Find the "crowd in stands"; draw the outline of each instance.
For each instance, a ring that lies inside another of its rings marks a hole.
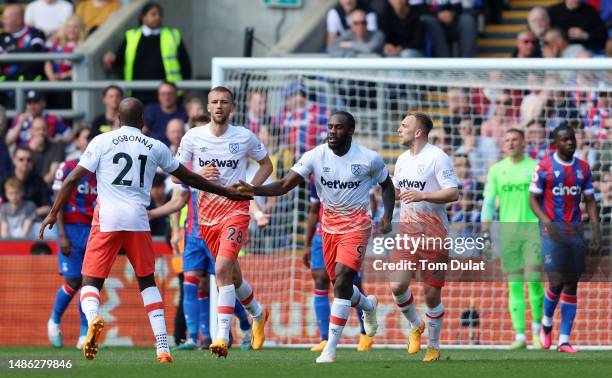
[[[499,23],[506,1],[454,0],[339,0],[338,4],[328,11],[326,19],[327,37],[326,51],[333,57],[343,56],[348,57],[370,55],[390,57],[475,57],[477,50],[477,37],[483,30],[480,20],[490,23]],[[547,8],[535,7],[528,14],[528,29],[517,33],[517,45],[513,57],[589,57],[595,55],[609,55],[612,48],[612,2],[608,0],[583,1],[579,0],[566,0]]]
[[[104,55],[103,64],[125,80],[162,80],[156,91],[127,91],[115,85],[108,86],[102,93],[103,112],[83,122],[71,124],[47,111],[48,95],[34,90],[26,92],[26,110],[11,120],[7,119],[5,109],[0,107],[0,189],[0,237],[26,237],[35,233],[37,224],[48,212],[53,194],[51,187],[57,167],[65,160],[78,158],[89,140],[99,134],[120,127],[117,116],[119,102],[127,95],[138,97],[145,103],[145,133],[165,143],[175,153],[185,130],[205,113],[205,100],[181,91],[174,82],[192,77],[190,58],[179,30],[163,25],[163,8],[157,3],[147,3],[140,13],[140,26],[127,31],[117,49]],[[567,80],[559,75],[529,75],[528,81],[545,89],[531,91],[450,87],[442,88],[447,113],[438,120],[441,126],[431,131],[430,140],[453,156],[462,190],[462,199],[453,206],[452,220],[477,220],[480,193],[486,180],[487,168],[503,155],[501,136],[511,127],[525,130],[528,155],[539,160],[550,151],[547,143],[551,130],[565,122],[578,128],[578,155],[603,172],[596,180],[603,206],[612,212],[612,197],[609,193],[612,157],[602,152],[610,149],[612,141],[612,93],[605,91],[590,93],[558,91],[554,84],[566,84]],[[327,52],[332,56],[350,57],[373,54],[388,57],[475,57],[479,18],[483,13],[488,20],[497,20],[504,1],[416,0],[341,0],[327,14]],[[120,2],[99,0],[81,1],[75,6],[64,0],[35,0],[26,6],[6,5],[2,14],[3,32],[0,36],[0,53],[31,52],[73,52],[120,6]],[[256,134],[265,145],[274,163],[276,177],[290,167],[296,157],[324,141],[330,109],[311,95],[303,80],[287,82],[282,91],[283,105],[274,115],[268,110],[269,94],[261,90],[248,90],[244,107],[244,125]],[[602,56],[609,41],[612,1],[602,0],[597,8],[577,0],[566,0],[549,8],[532,8],[527,19],[528,28],[517,34],[515,58],[544,57],[550,58]],[[1,80],[72,80],[72,67],[69,61],[0,64]],[[170,188],[166,177],[161,175],[154,180],[151,207],[161,206],[168,198]],[[169,227],[166,219],[160,219],[153,228],[153,235],[165,235]],[[15,104],[10,94],[1,93],[0,103],[10,108]],[[490,82],[504,81],[502,72],[491,71]],[[281,203],[261,202],[266,211]],[[362,105],[346,101],[348,107]]]

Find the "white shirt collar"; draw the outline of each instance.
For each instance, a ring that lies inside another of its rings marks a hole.
[[[571,166],[573,165],[575,160],[575,156],[572,156],[572,160],[569,162],[567,162],[563,160],[559,157],[557,152],[556,151],[553,155],[553,158],[560,164],[566,166]]]
[[[152,35],[159,35],[161,31],[161,28],[153,29],[152,29],[145,25],[142,25],[142,32],[145,37]]]

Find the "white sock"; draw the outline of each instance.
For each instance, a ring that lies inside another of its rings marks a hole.
[[[538,322],[532,322],[532,333],[535,335],[539,335],[539,334],[542,324]]]
[[[252,316],[256,320],[261,319],[262,313],[262,309],[259,303],[255,300],[253,291],[251,287],[247,281],[243,279],[241,286],[235,290],[236,296],[240,302],[245,308]]]
[[[370,300],[368,300],[366,296],[362,294],[357,286],[353,285],[353,292],[351,298],[351,306],[356,307],[358,307],[365,311],[372,311],[373,309],[373,305]]]
[[[569,343],[569,335],[560,334],[559,336],[558,345],[561,345],[565,343]]]
[[[222,339],[229,343],[229,336],[234,310],[236,295],[235,287],[232,283],[231,285],[221,286],[219,287],[218,302],[218,326],[217,339]]]
[[[100,293],[96,287],[90,285],[81,287],[80,300],[82,309],[87,318],[88,324],[91,324],[94,318],[99,315]]]
[[[350,314],[351,306],[351,301],[349,300],[335,298],[332,303],[330,315],[328,341],[324,349],[325,352],[335,355],[337,346],[341,337],[342,332]]]
[[[409,288],[406,292],[398,296],[394,295],[393,296],[395,302],[404,316],[409,321],[411,328],[415,329],[420,326],[421,320],[417,312],[416,307],[414,304],[414,299],[412,294]]]
[[[436,349],[440,349],[440,337],[444,314],[444,307],[441,302],[439,305],[433,308],[427,306],[426,317],[426,323],[428,331],[428,347],[432,347]]]
[[[515,337],[515,341],[525,341],[526,339],[526,337],[524,333],[517,333]]]
[[[551,327],[553,323],[552,318],[545,315],[543,315],[542,318],[542,325],[547,327]]]
[[[156,286],[145,288],[141,293],[145,309],[148,315],[151,327],[156,340],[157,353],[169,353],[169,350],[165,320],[163,301],[159,291]]]

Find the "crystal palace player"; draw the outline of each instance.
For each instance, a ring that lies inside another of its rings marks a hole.
[[[434,237],[444,240],[447,234],[448,224],[446,204],[457,200],[458,196],[457,182],[453,166],[449,157],[439,148],[427,143],[429,133],[433,126],[431,119],[425,113],[411,112],[402,120],[398,132],[401,144],[409,149],[397,158],[393,182],[401,200],[400,232],[411,237]],[[422,278],[425,284],[424,291],[427,308],[425,324],[419,317],[409,285],[412,278],[412,271],[402,271],[392,276],[391,288],[395,302],[410,324],[408,352],[413,355],[420,351],[421,343],[421,336],[426,326],[428,331],[428,347],[423,361],[434,361],[440,358],[439,343],[444,311],[444,307],[441,302],[441,290],[444,285],[444,272],[432,271],[422,271]],[[446,263],[448,259],[448,251],[427,246],[413,250],[393,251],[392,259]]]
[[[318,194],[323,207],[322,223],[323,233],[323,253],[327,272],[334,285],[334,300],[332,304],[329,328],[329,340],[320,356],[316,359],[317,363],[326,363],[335,362],[337,346],[351,309],[351,304],[360,307],[364,313],[364,326],[368,336],[374,336],[378,327],[376,316],[377,299],[373,296],[365,297],[353,283],[353,279],[361,267],[371,230],[371,219],[368,214],[370,185],[373,178],[382,186],[385,211],[383,221],[383,233],[390,232],[395,197],[393,185],[386,166],[379,154],[351,141],[355,130],[355,120],[350,113],[341,111],[333,114],[328,124],[328,143],[317,147],[305,153],[284,178],[268,185],[255,186],[242,182],[239,188],[242,192],[262,196],[278,196],[286,194],[314,173]]]
[[[545,293],[544,306],[544,313],[540,335],[543,348],[548,349],[552,343],[552,321],[555,309],[560,298],[561,302],[561,323],[557,351],[569,353],[579,352],[568,343],[576,312],[577,302],[577,287],[580,276],[585,270],[585,256],[587,248],[583,234],[580,206],[581,197],[584,196],[587,211],[593,230],[592,248],[597,251],[600,246],[599,216],[594,196],[591,173],[588,163],[574,157],[576,146],[575,132],[570,126],[559,126],[554,130],[553,135],[556,152],[543,159],[538,165],[530,189],[530,206],[541,223],[542,245],[542,253],[544,268],[548,275],[549,286]]]
[[[97,196],[95,173],[88,172],[80,181],[77,186],[72,192],[65,206],[58,214],[57,218],[59,254],[59,272],[64,278],[64,284],[58,289],[54,303],[51,317],[48,322],[48,335],[50,343],[54,346],[62,347],[62,340],[60,328],[60,323],[62,316],[74,296],[81,286],[82,280],[81,270]],[[58,167],[52,189],[57,192],[61,187],[63,182],[78,164],[79,159],[65,161]],[[82,348],[88,328],[88,323],[79,303],[78,305],[81,323],[80,336],[77,343],[77,349]]]
[[[215,272],[219,290],[218,305],[218,333],[215,341],[209,346],[213,355],[226,357],[228,352],[229,335],[236,297],[253,317],[252,336],[252,349],[257,350],[262,349],[265,338],[264,328],[269,313],[255,300],[253,291],[248,282],[244,280],[237,260],[238,254],[247,235],[250,218],[248,201],[233,201],[208,193],[201,193],[198,204],[198,212],[201,233],[215,260]],[[207,125],[190,129],[182,139],[177,156],[180,162],[187,164],[191,163],[196,172],[209,164],[218,169],[219,173],[217,181],[226,185],[238,184],[239,180],[245,180],[248,158],[255,160],[260,166],[252,181],[256,185],[263,183],[272,172],[272,163],[263,145],[252,132],[245,128],[236,126],[230,124],[230,115],[234,110],[234,100],[232,92],[224,87],[214,87],[208,95],[208,110],[212,118],[211,122]]]
[[[144,135],[141,130],[144,125],[142,102],[134,98],[126,98],[119,104],[119,120],[123,126],[116,130],[99,135],[92,140],[77,165],[64,181],[49,215],[43,222],[39,235],[42,240],[46,226],[55,224],[59,213],[82,178],[89,172],[96,172],[98,197],[82,268],[83,284],[81,291],[81,306],[87,318],[89,326],[83,350],[86,359],[93,359],[98,351],[98,341],[105,322],[99,314],[100,291],[122,246],[135,271],[143,300],[156,340],[158,363],[174,362],[169,353],[162,298],[154,280],[155,261],[146,207],[150,201],[150,193],[153,177],[158,166],[191,186],[239,200],[251,198],[237,194],[234,189],[221,187],[192,172],[172,158],[170,150],[160,142]]]

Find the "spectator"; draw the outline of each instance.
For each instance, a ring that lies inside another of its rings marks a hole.
[[[36,207],[34,203],[27,200],[23,200],[24,195],[23,184],[19,179],[13,177],[7,180],[4,184],[4,189],[8,202],[4,203],[0,208],[0,236],[2,239],[15,238],[29,238],[34,220]]]
[[[548,13],[545,8],[541,7],[534,7],[529,11],[528,16],[528,28],[540,42],[544,39],[544,34],[550,29],[550,19]]]
[[[150,204],[147,208],[147,210],[152,210],[165,204],[168,200],[165,189],[165,185],[166,175],[158,173],[153,178],[151,190],[151,199]],[[164,217],[160,217],[150,220],[151,236],[165,236],[168,231],[168,216]]]
[[[467,91],[461,88],[452,87],[447,89],[447,104],[449,115],[443,118],[444,131],[448,139],[447,144],[456,148],[461,144],[461,140],[458,129],[460,122],[465,118],[473,118],[474,124],[476,125],[480,125],[481,121],[480,117],[474,117],[471,105],[470,104]]]
[[[532,87],[529,93],[523,97],[520,106],[520,111],[519,116],[522,125],[525,125],[542,114],[543,109],[546,99],[541,89],[543,80],[542,75],[536,72],[529,72],[527,78],[527,84]]]
[[[0,35],[0,54],[9,53],[26,53],[41,52],[45,50],[45,36],[43,32],[37,29],[26,27],[24,23],[22,8],[18,5],[12,4],[6,6],[2,14],[3,31]],[[19,81],[40,80],[44,78],[43,64],[39,62],[21,63],[0,63],[0,81]],[[0,102],[8,107],[14,107],[14,92],[1,91],[0,94]]]
[[[607,31],[604,24],[597,11],[591,5],[583,3],[579,0],[566,0],[563,2],[547,8],[552,26],[561,29],[568,37],[570,44],[580,44],[592,51],[596,52],[604,48],[607,38]]]
[[[320,144],[326,137],[327,125],[330,115],[330,111],[324,106],[318,104],[307,99],[306,89],[303,83],[299,82],[291,82],[283,89],[283,96],[285,100],[285,107],[277,119],[280,130],[287,138],[285,145],[289,145],[293,148],[294,156],[298,156]]]
[[[14,118],[11,127],[6,134],[5,141],[8,146],[16,142],[18,146],[27,147],[31,139],[30,128],[35,117],[40,116],[45,119],[48,127],[48,137],[58,141],[69,142],[73,139],[70,130],[63,122],[61,118],[45,111],[46,103],[43,95],[39,91],[29,90],[26,96],[26,111]]]
[[[473,189],[469,186],[461,188],[459,199],[453,206],[453,214],[451,220],[452,223],[458,222],[471,223],[480,223],[480,214],[481,210],[479,204],[480,193],[477,189]],[[484,185],[473,181],[473,185],[480,184],[481,188]]]
[[[452,42],[458,39],[459,45],[459,57],[474,57],[476,53],[476,47],[477,27],[475,17],[463,10],[461,0],[411,0],[411,4],[420,6],[424,11],[422,18],[432,39],[433,55],[437,57],[448,57],[452,56]]]
[[[158,88],[158,103],[151,104],[145,107],[144,114],[145,128],[143,129],[144,133],[152,137],[161,141],[167,145],[169,142],[166,137],[166,126],[171,119],[178,118],[182,119],[186,123],[188,119],[187,114],[183,106],[178,103],[178,91],[176,85],[170,82],[162,82]]]
[[[384,39],[384,34],[378,30],[374,31],[367,30],[366,13],[359,9],[354,9],[350,14],[351,26],[349,30],[343,31],[340,35],[328,49],[328,53],[332,56],[341,57],[354,57],[360,54],[376,54],[381,55],[383,51]]]
[[[35,0],[26,6],[25,15],[25,21],[26,25],[36,28],[44,32],[47,37],[52,37],[73,13],[73,6],[69,1],[59,0]]]
[[[424,26],[420,20],[421,15],[417,8],[411,7],[406,0],[388,0],[389,6],[381,20],[381,28],[385,35],[384,56],[391,57],[397,56],[410,58],[423,56],[425,37]]]
[[[549,74],[545,79],[542,94],[544,101],[544,105],[542,113],[538,118],[545,119],[547,133],[550,138],[552,132],[557,126],[566,125],[577,128],[580,122],[578,110],[570,99],[567,92],[554,88],[559,86],[561,82],[561,78],[557,75],[553,74]]]
[[[372,31],[378,30],[377,18],[375,13],[370,11],[364,0],[339,0],[338,4],[333,8],[328,11],[326,19],[327,37],[327,41],[326,46],[328,50],[334,43],[336,39],[342,32],[350,29],[350,13],[356,9],[360,9],[366,12],[367,24],[367,30]]]
[[[205,108],[204,102],[200,98],[196,97],[192,97],[186,102],[185,107],[187,113],[188,119],[188,124],[190,124],[194,117],[202,115],[206,113]]]
[[[82,127],[77,130],[75,134],[75,138],[74,142],[77,149],[71,153],[67,155],[65,160],[74,160],[79,159],[84,152],[89,142],[93,137],[91,129],[87,127]]]
[[[459,187],[463,187],[466,183],[472,180],[472,175],[470,162],[468,156],[460,153],[456,153],[451,156],[453,156],[453,160],[457,181]]]
[[[85,39],[85,33],[83,21],[80,17],[74,15],[69,17],[65,23],[58,32],[57,37],[50,48],[50,52],[63,53],[71,53],[83,43]],[[45,72],[47,79],[51,81],[68,80],[72,79],[72,62],[64,60],[63,61],[45,62]]]
[[[517,120],[513,117],[512,100],[511,96],[505,92],[496,98],[494,112],[493,116],[489,119],[482,123],[481,130],[481,136],[494,138],[500,148],[503,143],[503,136],[508,129],[515,128],[517,127]]]
[[[589,103],[582,116],[582,124],[589,137],[598,140],[607,139],[607,130],[605,129],[612,127],[612,91],[602,91],[597,92],[595,101]]]
[[[52,141],[48,139],[48,127],[45,118],[38,116],[33,119],[30,131],[31,137],[29,143],[29,147],[32,153],[34,168],[34,172],[43,178],[48,185],[52,184],[55,174],[60,163],[64,161],[64,148],[60,143]]]
[[[128,30],[116,53],[108,52],[104,55],[103,62],[105,67],[110,70],[114,66],[122,71],[122,76],[125,81],[138,80],[162,80],[173,82],[191,78],[191,66],[189,57],[179,30],[162,26],[163,11],[160,5],[150,1],[142,9],[140,19],[141,27]],[[133,91],[132,95],[140,99],[145,105],[155,102],[156,98],[155,92],[149,91]]]
[[[538,161],[545,157],[548,152],[548,147],[547,142],[546,131],[544,123],[537,120],[531,120],[526,124],[525,143],[526,141],[525,150],[526,155],[535,160]]]
[[[267,93],[262,90],[253,90],[248,93],[247,98],[247,106],[246,127],[258,136],[260,127],[270,125],[271,121],[267,111]]]
[[[109,85],[104,89],[102,100],[105,108],[105,112],[95,117],[92,122],[91,129],[94,137],[100,134],[111,130],[118,119],[118,108],[123,96],[123,90],[116,85]]]
[[[546,32],[544,37],[542,53],[544,58],[574,58],[581,57],[583,58],[590,57],[590,53],[580,44],[570,44],[566,35],[560,29],[554,28]]]
[[[13,156],[14,176],[21,181],[24,192],[24,200],[35,202],[37,216],[44,216],[50,211],[50,202],[51,192],[49,188],[40,176],[33,172],[33,164],[32,153],[30,149],[26,147],[17,147]],[[4,190],[4,181],[0,187],[2,199],[6,201]]]
[[[176,154],[182,138],[185,133],[185,121],[180,118],[175,118],[170,120],[167,124],[166,129],[166,138],[169,142],[169,146],[173,156]]]
[[[520,58],[528,58],[541,57],[541,51],[539,45],[538,39],[535,37],[534,33],[528,30],[524,30],[517,34],[516,44],[516,48],[511,57]]]
[[[461,146],[454,153],[467,155],[472,171],[473,177],[481,182],[486,182],[486,174],[489,166],[493,164],[498,160],[499,152],[495,139],[487,136],[478,136],[478,129],[474,124],[471,118],[466,118],[460,122],[459,131],[462,142]]]
[[[121,4],[119,1],[111,0],[81,0],[77,5],[75,14],[83,19],[86,31],[88,35],[92,33],[110,17],[112,13],[121,8]]]
[[[11,173],[13,168],[11,162],[11,160],[8,149],[5,143],[0,143],[0,181],[5,180]],[[0,135],[4,132],[6,125],[6,111],[4,107],[0,105]],[[1,198],[0,201],[1,204]]]
[[[575,129],[576,141],[576,146],[575,157],[583,160],[588,162],[592,168],[597,163],[596,158],[596,149],[592,148],[594,140],[584,129]]]

